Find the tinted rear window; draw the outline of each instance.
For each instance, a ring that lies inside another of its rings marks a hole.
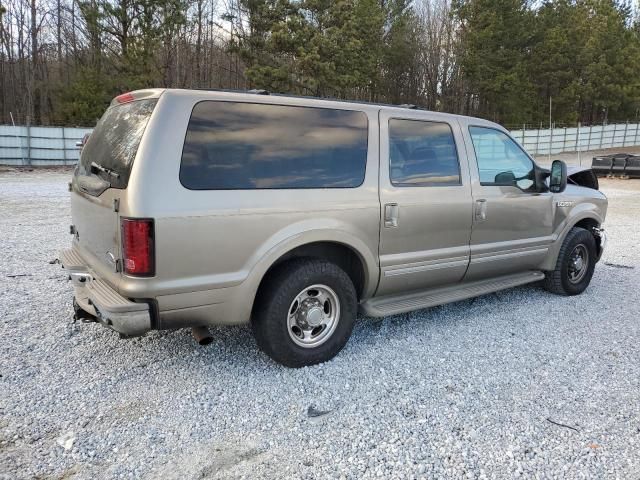
[[[367,155],[367,119],[365,113],[345,110],[231,102],[203,101],[194,107],[188,127],[181,161],[180,180],[185,187],[191,189],[284,189],[307,188],[353,188],[361,185],[364,179]]]
[[[89,175],[94,174],[108,181],[113,188],[126,188],[132,164],[145,129],[152,112],[157,102],[157,98],[148,100],[141,100],[110,107],[105,113],[92,132],[86,144],[83,148],[77,174],[82,175]],[[92,163],[113,171],[117,175],[111,175],[96,169],[92,173],[91,168]]]
[[[452,186],[461,184],[460,171],[456,147],[451,127],[447,123],[399,119],[392,119],[389,123],[390,167],[390,178],[393,186]]]

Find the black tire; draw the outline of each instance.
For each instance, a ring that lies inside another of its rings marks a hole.
[[[555,269],[546,273],[544,284],[545,289],[555,294],[568,296],[581,294],[588,286],[592,278],[596,262],[597,254],[597,247],[595,239],[591,232],[579,227],[574,227],[568,233],[560,249]],[[584,271],[580,271],[578,277],[576,273],[575,265],[572,261],[572,256],[586,253],[587,263],[583,265]]]
[[[252,329],[258,345],[265,353],[278,363],[290,367],[297,368],[328,361],[338,354],[348,341],[355,321],[357,309],[357,298],[354,286],[348,275],[340,268],[332,263],[318,259],[305,258],[288,261],[275,269],[263,283],[255,301],[252,317]],[[290,334],[288,321],[290,308],[299,293],[308,287],[318,284],[326,285],[335,293],[339,301],[339,312],[335,328],[321,345],[303,347],[295,343]]]

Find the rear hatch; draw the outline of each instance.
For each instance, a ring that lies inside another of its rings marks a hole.
[[[86,261],[95,269],[116,272],[120,271],[120,267],[117,263],[120,256],[120,232],[117,205],[121,198],[125,194],[134,160],[146,127],[159,98],[149,98],[149,94],[157,94],[156,90],[148,93],[140,92],[142,98],[138,99],[135,94],[126,94],[116,98],[95,127],[81,153],[80,161],[74,172],[72,186],[71,203],[72,217],[76,241]]]

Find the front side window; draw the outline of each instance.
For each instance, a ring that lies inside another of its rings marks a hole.
[[[455,142],[452,131],[449,125],[445,123],[416,120],[396,119],[389,120],[390,177],[391,183],[395,186],[448,186],[461,184],[460,170]]]
[[[491,128],[471,126],[469,129],[475,150],[481,185],[515,186],[523,190],[528,190],[535,187],[535,174],[534,163],[518,145],[506,134],[498,130]]]
[[[356,188],[364,182],[367,158],[368,124],[366,114],[357,111],[235,102],[202,101],[194,107],[187,129],[180,170],[180,181],[186,188],[198,190],[250,189],[343,188]]]

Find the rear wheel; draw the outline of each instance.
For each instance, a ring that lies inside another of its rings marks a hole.
[[[569,232],[563,243],[558,256],[555,269],[547,273],[544,284],[546,289],[551,292],[562,295],[576,295],[582,293],[590,283],[594,271],[597,255],[597,247],[593,235],[588,231],[582,228],[574,227]]]
[[[300,367],[326,361],[332,358],[344,347],[351,333],[356,316],[357,300],[355,289],[352,282],[346,273],[336,265],[325,261],[313,259],[297,259],[284,264],[271,273],[265,281],[256,299],[252,317],[252,328],[257,342],[261,349],[277,362],[290,367]]]

